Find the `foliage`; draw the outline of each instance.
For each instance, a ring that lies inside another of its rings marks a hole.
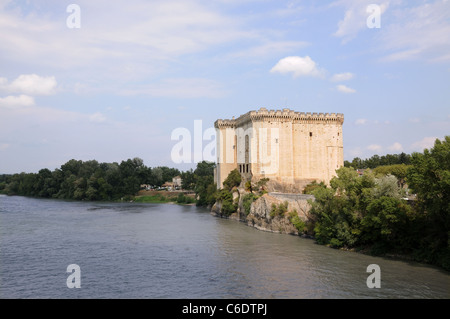
[[[391,175],[386,175],[375,179],[375,186],[373,189],[372,193],[374,198],[379,198],[384,196],[396,198],[401,198],[402,194],[402,192],[398,185],[397,179],[395,176]]]
[[[123,198],[133,197],[139,190],[141,184],[148,184],[160,186],[166,181],[171,181],[173,177],[180,174],[179,170],[166,167],[149,168],[145,166],[142,159],[134,158],[118,163],[100,163],[95,160],[84,161],[72,159],[53,171],[42,169],[37,173],[24,173],[9,175],[5,175],[1,177],[2,192],[11,195],[34,196],[38,197],[97,201],[98,200],[119,200]]]
[[[189,171],[183,172],[181,174],[181,183],[182,189],[187,190],[194,190],[195,188],[196,181],[195,179],[196,175],[195,175],[193,170],[191,168]]]
[[[395,163],[389,166],[365,171],[361,177],[352,167],[342,167],[336,171],[337,175],[330,182],[330,187],[315,187],[310,191],[316,199],[309,201],[311,206],[309,223],[314,224],[314,235],[318,243],[328,245],[332,247],[365,248],[376,254],[396,253],[409,255],[419,261],[433,263],[450,271],[450,137],[446,136],[444,141],[437,140],[431,150],[424,150],[424,153],[413,153],[408,159],[409,163]],[[413,204],[402,199],[402,181],[408,183],[409,188],[417,194],[417,200]]]
[[[296,210],[292,210],[294,211],[289,212],[289,218],[290,222],[294,225],[299,233],[300,234],[305,232],[306,227],[306,223],[298,216],[298,212]]]
[[[429,150],[425,148],[424,153],[416,153],[412,154],[412,167],[408,170],[407,177],[409,187],[417,194],[418,202],[418,207],[423,214],[425,229],[425,233],[422,237],[421,246],[426,248],[430,255],[427,258],[436,263],[444,265],[450,269],[450,136],[446,136],[444,141],[436,140],[433,148]]]
[[[233,197],[232,192],[226,189],[223,189],[216,193],[216,200],[220,202],[221,204],[222,209],[221,211],[224,215],[228,216],[237,211],[238,204],[233,199]]]
[[[214,182],[214,173],[215,163],[203,161],[198,163],[195,171],[193,171],[195,184],[194,189],[198,199],[197,202],[197,206],[204,206],[213,205],[215,201],[215,196],[217,189],[216,185]]]
[[[324,182],[316,183],[318,182],[314,180],[314,181],[307,185],[306,186],[303,191],[303,194],[312,194],[314,190],[318,188],[319,187],[326,188],[326,186]]]
[[[388,251],[393,249],[405,252],[410,248],[405,244],[411,242],[415,238],[409,238],[408,229],[410,221],[413,216],[412,207],[408,205],[403,201],[397,198],[383,196],[383,197],[373,200],[367,208],[367,214],[362,221],[362,233],[363,235],[361,239],[363,242],[376,243],[378,247],[383,246]]]
[[[181,204],[188,204],[195,203],[195,199],[192,197],[184,195],[186,194],[180,193],[179,194],[176,199],[176,203]]]
[[[100,163],[94,160],[84,161],[71,159],[53,172],[48,169],[42,169],[37,173],[24,173],[9,175],[0,175],[0,193],[11,195],[17,195],[94,201],[99,200],[105,201],[112,200],[134,200],[138,202],[164,202],[175,201],[179,203],[192,203],[197,200],[183,194],[166,197],[159,195],[134,197],[140,189],[140,184],[148,184],[157,187],[162,185],[176,176],[182,176],[182,182],[188,189],[195,190],[198,200],[196,205],[212,205],[215,201],[216,186],[213,179],[215,164],[205,161],[198,163],[196,170],[182,173],[177,169],[164,166],[152,168],[146,167],[141,158],[135,158],[117,163]]]
[[[226,188],[229,190],[230,190],[234,187],[238,187],[240,185],[241,181],[241,175],[237,169],[233,169],[235,170],[232,170],[224,181],[223,184],[224,188]]]
[[[406,182],[406,178],[408,169],[412,167],[412,165],[398,164],[394,164],[396,165],[391,165],[379,166],[373,169],[373,174],[374,172],[375,176],[379,176],[392,175],[396,177],[400,186],[402,187],[404,186]]]
[[[288,202],[286,201],[282,203],[281,203],[278,205],[277,205],[273,203],[271,207],[270,217],[274,218],[275,217],[282,217],[288,210]]]
[[[134,202],[141,203],[165,203],[173,201],[173,199],[165,196],[161,194],[156,194],[154,195],[148,195],[136,197],[134,200]]]
[[[251,192],[252,192],[252,184],[250,180],[248,180],[245,184],[245,190]]]
[[[258,197],[258,196],[252,193],[251,193],[244,195],[242,199],[242,207],[243,205],[245,215],[248,215],[250,212],[251,205]]]
[[[406,154],[402,152],[401,154],[389,154],[381,156],[377,155],[374,155],[370,158],[364,160],[358,157],[354,158],[351,162],[347,161],[344,161],[344,167],[352,167],[356,169],[375,168],[379,166],[402,164],[409,165],[411,162],[411,155]]]

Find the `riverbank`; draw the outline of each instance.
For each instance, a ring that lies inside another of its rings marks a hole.
[[[268,193],[258,197],[250,204],[247,210],[244,206],[244,199],[248,192],[241,188],[233,190],[233,197],[236,204],[236,208],[235,212],[228,214],[224,213],[222,201],[217,201],[211,208],[211,214],[217,217],[224,218],[241,222],[260,231],[283,234],[287,234],[304,238],[312,239],[318,244],[335,250],[350,251],[369,256],[408,262],[415,262],[426,265],[434,266],[450,274],[449,269],[438,264],[412,248],[405,250],[399,250],[382,246],[377,243],[371,245],[350,247],[345,246],[337,247],[327,243],[322,243],[314,237],[315,231],[315,224],[310,221],[310,201],[314,199],[292,194]]]
[[[153,191],[141,190],[132,200],[133,202],[140,203],[172,203],[188,205],[195,205],[196,201],[195,196],[196,195],[191,193],[182,191]]]

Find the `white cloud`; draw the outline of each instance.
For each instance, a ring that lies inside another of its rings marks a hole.
[[[101,113],[99,112],[97,112],[89,116],[89,120],[92,122],[101,123],[106,121],[106,117]]]
[[[365,125],[367,123],[367,119],[357,119],[355,122],[356,125]]]
[[[366,11],[368,6],[374,2],[370,0],[340,0],[342,1],[337,1],[332,4],[334,6],[340,5],[346,8],[345,14],[343,19],[338,22],[338,29],[334,34],[335,36],[343,38],[343,44],[353,39],[357,34],[363,30],[367,29],[367,20],[371,14]],[[391,1],[386,1],[378,4],[381,10],[381,14],[384,14],[388,7]]]
[[[51,76],[47,77],[43,77],[35,74],[24,74],[19,76],[9,84],[6,78],[0,78],[0,89],[7,92],[11,93],[15,93],[31,95],[50,95],[55,93],[57,84],[55,77]]]
[[[9,96],[2,98],[0,98],[0,107],[5,107],[12,108],[19,107],[30,106],[34,105],[34,98],[30,96],[26,95],[21,95],[19,96]]]
[[[367,149],[372,151],[376,151],[378,152],[382,150],[382,147],[380,145],[376,144],[372,144],[368,146],[367,145]]]
[[[337,85],[337,90],[343,93],[349,94],[354,93],[356,93],[356,90],[348,87],[344,85]]]
[[[391,52],[382,59],[388,61],[394,61],[423,59],[433,62],[444,62],[450,60],[450,56],[448,53],[450,50],[450,21],[448,17],[450,16],[450,2],[439,0],[434,1],[428,1],[420,5],[409,8],[401,7],[395,10],[395,19],[391,19],[392,23],[383,27],[378,41],[381,49]]]
[[[387,148],[390,149],[388,150],[395,152],[399,152],[403,151],[403,147],[400,143],[396,142]]]
[[[311,76],[315,77],[320,76],[322,72],[317,68],[317,64],[308,56],[304,57],[294,56],[290,56],[282,59],[278,61],[276,65],[269,71],[272,73],[282,73],[280,74],[292,73],[294,78],[301,76]]]
[[[354,76],[354,74],[349,72],[345,73],[334,74],[330,80],[334,82],[338,82],[347,81],[353,78]]]
[[[411,147],[414,151],[418,151],[421,152],[425,149],[428,149],[433,147],[437,137],[426,137],[422,139],[413,143],[411,146]]]
[[[104,79],[110,81],[114,79],[125,82],[130,79],[144,79],[161,72],[183,55],[197,53],[238,41],[255,44],[263,42],[279,41],[282,37],[278,34],[268,35],[259,30],[252,30],[244,26],[242,20],[222,12],[210,5],[200,1],[173,0],[161,1],[134,0],[130,3],[117,1],[113,2],[103,0],[93,1],[81,0],[76,2],[81,8],[82,25],[80,29],[70,29],[66,27],[65,19],[68,15],[64,9],[55,13],[49,4],[37,5],[33,3],[27,3],[27,16],[21,9],[21,4],[13,4],[7,8],[0,8],[0,26],[1,34],[0,49],[3,61],[38,63],[37,67],[55,72],[62,71],[74,82],[83,82],[87,79],[96,81],[95,86],[103,85],[109,87]],[[284,46],[299,48],[294,44],[287,41]],[[77,72],[66,72],[76,68]]]

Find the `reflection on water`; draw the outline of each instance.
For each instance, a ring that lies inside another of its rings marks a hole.
[[[213,217],[203,208],[165,204],[106,203],[89,203],[0,196],[0,232],[1,240],[0,263],[0,298],[259,298],[449,298],[450,275],[438,269],[424,265],[373,257],[351,252],[340,251],[317,245],[313,241],[293,236],[262,232],[237,222]],[[73,263],[80,265],[82,277],[81,289],[68,289],[66,267]],[[381,289],[369,289],[366,284],[368,264],[378,264],[381,269]]]

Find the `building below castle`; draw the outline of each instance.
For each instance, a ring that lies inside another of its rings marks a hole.
[[[218,188],[222,188],[224,181],[232,170],[238,169],[244,180],[255,182],[263,178],[269,178],[271,191],[290,192],[300,192],[306,185],[314,180],[328,184],[332,177],[336,175],[335,171],[343,165],[343,144],[342,127],[344,119],[343,114],[327,113],[310,113],[296,112],[290,109],[276,110],[269,110],[262,108],[257,111],[251,111],[237,118],[225,120],[220,119],[215,122],[217,149],[216,147],[217,165],[215,173],[215,179]]]

